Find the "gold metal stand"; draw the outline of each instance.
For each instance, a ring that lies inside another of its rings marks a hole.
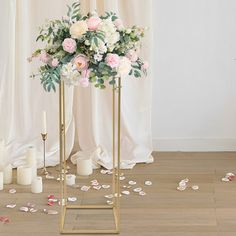
[[[44,165],[41,172],[41,175],[46,175],[51,174],[47,171],[46,166],[46,145],[47,133],[43,134],[42,132],[41,134],[43,142],[43,149],[44,161]]]
[[[66,170],[67,166],[65,152],[66,149],[65,144],[66,137],[65,136],[65,98],[64,83],[65,82],[61,81],[59,87],[59,112],[60,112],[59,116],[60,128],[59,126],[60,134],[60,170],[61,176],[60,180],[61,190],[61,205],[60,228],[60,233],[63,234],[118,234],[120,231],[120,124],[121,102],[121,80],[122,79],[118,78],[118,85],[113,85],[112,100],[112,128],[113,136],[112,134],[113,142],[113,170],[112,179],[113,201],[113,205],[71,205],[67,203],[67,193],[66,178],[66,174],[62,169]],[[65,229],[65,221],[67,214],[67,210],[71,209],[109,209],[113,211],[115,225],[114,229],[74,229]]]

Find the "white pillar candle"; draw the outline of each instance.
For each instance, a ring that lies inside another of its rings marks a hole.
[[[43,189],[42,177],[37,176],[37,177],[32,180],[31,188],[31,192],[34,193],[42,193]]]
[[[3,180],[4,184],[11,184],[12,182],[12,165],[10,164],[6,166],[3,171]]]
[[[75,182],[76,176],[72,174],[67,174],[66,177],[66,184],[69,186],[71,186],[75,184]]]
[[[92,174],[93,170],[92,166],[92,162],[91,158],[83,158],[81,157],[77,159],[77,174],[80,175],[87,176]]]
[[[0,172],[0,190],[3,190],[3,172]]]
[[[47,120],[46,122],[47,118],[46,120],[47,115],[46,117],[46,111],[43,111],[42,116],[42,134],[46,134],[47,132]]]
[[[17,183],[21,185],[30,185],[32,181],[32,168],[27,166],[21,166],[17,168]]]
[[[32,178],[33,180],[36,176],[37,178],[37,167],[36,152],[36,148],[32,146],[30,146],[27,151],[26,156],[26,165],[30,167],[31,167],[32,171]]]

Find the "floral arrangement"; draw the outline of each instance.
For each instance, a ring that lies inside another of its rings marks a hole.
[[[141,39],[144,35],[144,29],[136,26],[129,28],[125,28],[122,22],[114,12],[108,12],[104,15],[99,17],[96,12],[89,13],[83,17],[80,13],[80,4],[76,2],[69,6],[67,16],[59,20],[54,20],[48,21],[41,27],[36,41],[40,40],[46,44],[45,48],[36,50],[28,60],[30,61],[37,56],[43,64],[39,67],[39,73],[31,75],[32,79],[39,75],[42,85],[46,91],[56,90],[56,84],[62,80],[69,85],[79,85],[86,87],[91,83],[95,83],[95,87],[103,89],[109,84],[114,85],[118,77],[123,78],[132,75],[137,78],[147,74],[148,63],[141,60],[138,55],[141,47]]]

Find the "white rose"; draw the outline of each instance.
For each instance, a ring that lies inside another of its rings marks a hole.
[[[129,73],[131,69],[131,61],[126,57],[122,57],[120,60],[120,61],[117,72],[118,72],[118,74],[121,78],[124,77],[128,76]]]
[[[84,34],[88,31],[88,27],[86,21],[80,20],[82,21],[78,21],[73,24],[70,28],[70,31],[71,37],[77,39],[77,38],[81,38],[83,34]]]

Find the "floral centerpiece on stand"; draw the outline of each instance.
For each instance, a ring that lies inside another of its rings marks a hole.
[[[39,73],[31,76],[32,78],[39,77],[43,86],[46,91],[56,90],[56,84],[62,80],[69,85],[80,85],[86,88],[91,82],[98,88],[105,89],[107,84],[115,85],[117,77],[123,78],[129,75],[133,75],[138,78],[146,75],[148,66],[147,62],[142,61],[139,56],[139,52],[141,47],[141,39],[144,35],[144,28],[134,26],[130,28],[125,28],[122,22],[115,13],[109,12],[99,17],[96,12],[89,13],[83,17],[80,13],[80,4],[76,2],[69,6],[67,16],[59,20],[54,20],[48,21],[40,29],[37,39],[46,44],[44,48],[36,50],[29,59],[30,61],[37,56],[43,64],[39,69]]]

